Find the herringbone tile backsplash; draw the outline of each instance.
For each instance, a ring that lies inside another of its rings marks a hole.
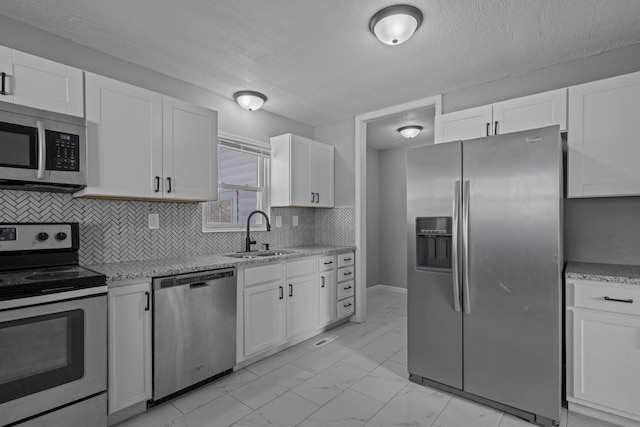
[[[78,222],[80,226],[80,262],[84,264],[104,263],[233,252],[243,249],[245,232],[202,233],[202,209],[200,204],[77,199],[65,194],[0,190],[0,222]],[[302,208],[271,208],[271,218],[275,224],[275,216],[283,216],[283,228],[273,226],[271,232],[252,232],[252,236],[260,243],[268,243],[275,248],[301,245],[320,244],[355,245],[355,208],[322,209]],[[160,215],[160,229],[151,231],[148,227],[148,216],[152,212]],[[299,224],[296,228],[292,226],[292,215],[297,215]]]

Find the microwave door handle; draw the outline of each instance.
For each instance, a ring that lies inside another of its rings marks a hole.
[[[45,174],[46,158],[46,136],[45,125],[44,121],[39,120],[36,122],[38,141],[38,162],[37,179],[44,179]]]

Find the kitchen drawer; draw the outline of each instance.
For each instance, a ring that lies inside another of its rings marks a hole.
[[[581,308],[605,311],[623,314],[635,315],[640,316],[640,286],[634,285],[625,285],[602,282],[567,279],[567,305],[577,308]]]
[[[254,267],[249,267],[244,269],[244,285],[247,286],[274,281],[281,280],[283,271],[281,263],[273,263],[275,264],[262,265]]]
[[[339,268],[338,270],[337,281],[341,282],[354,279],[354,268],[355,267],[351,266],[349,267]]]
[[[340,300],[354,295],[354,280],[350,280],[350,281],[343,282],[337,285],[337,299]]]
[[[337,317],[338,319],[354,314],[354,297],[351,297],[337,302]]]
[[[355,257],[353,252],[349,252],[351,253],[342,254],[338,255],[338,268],[347,266],[355,264],[354,263],[354,261]]]
[[[324,271],[329,270],[334,268],[336,263],[335,261],[335,257],[336,256],[333,255],[329,256],[323,256],[319,257],[318,264],[319,271]]]
[[[299,260],[291,261],[287,262],[287,278],[305,275],[316,274],[316,258],[306,258]]]

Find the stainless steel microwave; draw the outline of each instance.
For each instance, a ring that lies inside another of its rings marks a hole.
[[[75,192],[86,186],[85,169],[86,143],[86,120],[82,118],[8,103],[0,101],[0,188],[34,191],[63,192]]]

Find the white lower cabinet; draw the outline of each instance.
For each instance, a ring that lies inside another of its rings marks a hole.
[[[334,300],[335,302],[334,290],[336,285],[335,278],[335,270],[327,271],[319,273],[319,280],[320,282],[318,287],[319,291],[318,298],[319,303],[318,306],[318,322],[319,326],[324,326],[332,322],[335,318],[335,307]]]
[[[245,267],[240,273],[243,300],[239,331],[239,340],[244,347],[237,350],[241,356],[238,362],[265,354],[270,350],[286,345],[292,345],[323,331],[324,327],[337,320],[336,299],[336,269],[337,261],[334,255],[309,257],[276,263]],[[345,297],[351,297],[351,308],[347,307],[347,311],[341,310],[342,317],[353,313],[353,291]],[[347,269],[353,269],[353,265],[348,265]],[[353,253],[347,257],[353,259]]]
[[[617,425],[638,425],[640,421],[640,350],[640,290],[637,286],[567,279],[567,398],[570,410],[604,419]]]
[[[109,304],[108,315],[108,346],[109,350],[108,365],[108,409],[109,415],[140,402],[150,399],[152,395],[151,382],[152,345],[151,338],[151,282],[147,280],[109,284],[108,297]]]
[[[284,290],[282,280],[245,288],[244,293],[244,351],[245,355],[255,354],[284,343],[285,339],[285,320],[283,308],[284,304]]]
[[[288,279],[288,289],[289,291],[286,304],[287,310],[287,340],[295,337],[305,332],[315,329],[318,324],[318,307],[317,276],[314,274],[300,278]]]
[[[355,311],[355,300],[354,296],[355,286],[355,267],[354,263],[355,259],[355,254],[352,252],[338,255],[337,284],[336,301],[336,318],[338,319],[353,315]]]

